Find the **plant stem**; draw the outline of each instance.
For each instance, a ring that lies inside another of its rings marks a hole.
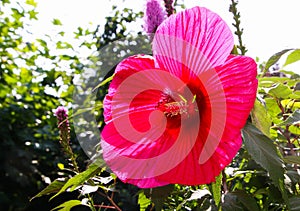
[[[105,194],[99,191],[97,191],[98,194],[102,196],[107,198],[112,205],[113,205],[116,210],[121,211],[122,211],[120,207],[113,201],[113,198],[108,196],[107,193]]]
[[[228,191],[228,187],[226,181],[226,175],[224,169],[222,172],[222,182],[224,194],[226,194]]]
[[[236,29],[235,34],[237,35],[239,44],[236,47],[240,50],[240,54],[244,56],[247,51],[247,50],[242,41],[243,28],[240,27],[240,12],[238,12],[237,7],[238,1],[232,0],[231,1],[231,2],[229,10],[233,15],[234,23],[232,24]]]

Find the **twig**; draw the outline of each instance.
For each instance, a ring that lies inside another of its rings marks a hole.
[[[120,207],[112,200],[114,199],[108,196],[108,195],[103,193],[99,191],[97,191],[98,194],[102,196],[107,198],[112,205],[113,205],[116,210],[121,211],[122,211]]]
[[[105,208],[112,209],[116,209],[116,207],[107,205],[94,205],[95,207],[100,208]]]

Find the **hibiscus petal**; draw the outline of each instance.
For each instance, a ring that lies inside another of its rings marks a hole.
[[[187,86],[183,81],[163,70],[153,69],[145,69],[142,71],[129,69],[131,63],[135,63],[142,64],[142,61],[136,62],[140,58],[132,57],[124,61],[118,67],[107,97],[104,103],[106,109],[110,109],[108,115],[107,124],[101,134],[103,139],[101,142],[104,152],[103,157],[114,172],[124,180],[132,180],[140,185],[147,184],[138,182],[139,179],[150,179],[162,174],[173,168],[185,158],[192,148],[196,138],[197,134],[192,133],[194,142],[186,143],[185,138],[188,135],[185,130],[173,128],[174,124],[168,124],[171,120],[166,118],[164,114],[154,106],[158,101],[158,93],[166,93],[166,90],[179,90]],[[189,99],[193,99],[193,94],[187,91],[184,95]],[[193,127],[199,128],[199,122],[193,121]],[[174,96],[174,100],[183,100],[178,96]],[[183,122],[182,125],[188,125]]]
[[[216,67],[216,71],[222,84],[226,99],[226,121],[222,138],[213,156],[215,159],[220,161],[219,164],[224,167],[229,164],[241,146],[241,130],[244,126],[246,122],[250,112],[253,107],[256,97],[258,82],[256,78],[257,74],[257,65],[252,58],[244,56],[229,56],[227,60],[223,65]],[[213,87],[213,78],[211,81]],[[214,95],[213,92],[210,94]]]
[[[215,132],[225,132],[222,136],[222,140],[228,140],[237,139],[238,135],[240,136],[240,131],[243,127],[253,106],[255,100],[257,87],[257,81],[256,77],[257,73],[257,66],[254,60],[245,56],[229,56],[227,61],[222,65],[203,73],[199,76],[202,80],[208,92],[212,106],[212,121],[216,122],[212,124],[211,131]],[[209,137],[199,160],[202,163],[206,162],[208,158],[212,155],[218,144],[217,139],[209,139]],[[224,106],[224,100],[226,100],[226,104]],[[223,125],[220,123],[224,121]],[[222,110],[225,112],[222,114]]]
[[[154,67],[154,58],[150,56],[146,55],[136,55],[128,58],[124,60],[118,64],[115,70],[115,75],[111,83],[107,94],[103,102],[104,110],[104,118],[105,122],[106,122],[110,121],[112,117],[112,112],[111,114],[112,109],[111,106],[112,98],[115,94],[116,91],[118,87],[126,78],[135,73],[142,70],[149,69],[153,69]]]
[[[195,7],[194,8],[185,10],[177,14],[171,16],[160,25],[157,30],[153,42],[153,54],[159,67],[167,70],[176,75],[180,75],[182,63],[197,75],[203,71],[222,64],[229,55],[233,47],[233,36],[229,28],[223,20],[216,14],[205,8]]]
[[[176,184],[191,185],[196,185],[209,183],[214,181],[216,175],[214,172],[214,166],[219,162],[217,161],[211,165],[211,163],[199,164],[198,160],[205,141],[209,132],[210,128],[200,123],[200,128],[195,127],[191,127],[186,131],[185,136],[185,140],[187,143],[195,141],[194,134],[197,134],[196,142],[193,148],[189,154],[185,158],[185,159],[174,168],[163,174],[158,176],[157,180]],[[173,156],[177,156],[181,153],[179,151]]]
[[[101,146],[103,149],[103,156],[109,166],[118,177],[119,179],[125,183],[129,183],[137,186],[141,188],[150,188],[154,187],[163,186],[169,184],[168,182],[159,181],[155,178],[157,177],[138,179],[131,179],[131,178],[128,174],[128,170],[133,171],[139,171],[138,165],[134,167],[136,168],[131,168],[133,167],[132,163],[128,162],[123,163],[125,169],[128,169],[124,172],[122,168],[115,167],[119,165],[114,165],[114,162],[118,162],[118,159],[120,155],[119,153],[115,153],[113,145],[111,145],[105,142],[106,141],[101,141]]]
[[[224,65],[216,67],[215,74],[213,69],[206,73],[201,75],[202,82],[207,90],[211,105],[211,125],[205,130],[201,124],[198,138],[194,147],[187,157],[175,168],[156,178],[160,181],[190,185],[206,184],[214,181],[216,176],[230,163],[240,148],[242,143],[241,135],[241,131],[254,104],[257,88],[257,83],[256,74],[257,66],[254,60],[248,57],[242,56],[230,56]],[[208,137],[202,137],[206,133]]]
[[[216,71],[217,71],[223,86],[226,97],[227,113],[226,126],[239,132],[244,126],[251,110],[253,107],[256,97],[258,82],[256,78],[257,74],[257,64],[252,58],[244,56],[230,56],[226,62],[221,66],[216,67]],[[233,132],[227,136],[234,136]]]
[[[124,146],[120,146],[120,142],[122,142],[123,137],[120,137],[120,133],[113,128],[112,123],[109,123],[105,128],[102,134],[103,140],[100,142],[103,149],[103,156],[107,163],[118,177],[124,181],[136,184],[141,187],[152,187],[168,183],[168,180],[158,180],[159,177],[171,169],[177,169],[177,164],[187,157],[194,145],[197,138],[197,131],[200,124],[194,121],[183,125],[183,127],[177,130],[177,132],[166,130],[164,135],[159,139],[160,145],[156,143],[151,146],[149,145],[136,145],[132,147]],[[151,154],[159,152],[157,156],[153,156]],[[145,180],[149,182],[149,185],[147,182],[138,180]],[[182,174],[176,176],[179,178]],[[196,163],[194,159],[192,163]],[[167,150],[164,149],[168,146]],[[138,154],[140,156],[134,156]]]

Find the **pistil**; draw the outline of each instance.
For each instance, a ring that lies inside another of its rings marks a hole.
[[[196,96],[189,102],[181,95],[179,95],[179,97],[178,101],[176,101],[168,95],[164,94],[161,99],[158,103],[157,105],[157,109],[158,109],[164,113],[166,117],[174,117],[180,115],[184,115],[188,117],[195,111],[195,103]]]

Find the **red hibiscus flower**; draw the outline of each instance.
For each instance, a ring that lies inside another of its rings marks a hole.
[[[230,55],[233,45],[233,36],[230,30],[223,20],[216,14],[205,8],[195,7],[171,16],[162,22],[158,28],[153,40],[153,56],[141,55],[132,56],[122,61],[117,67],[104,102],[104,113],[106,125],[103,130],[101,143],[103,150],[103,157],[110,168],[121,180],[145,188],[165,185],[171,183],[191,185],[207,184],[214,181],[216,177],[232,160],[242,144],[241,132],[255,101],[257,86],[256,74],[257,67],[255,61],[249,57]]]

